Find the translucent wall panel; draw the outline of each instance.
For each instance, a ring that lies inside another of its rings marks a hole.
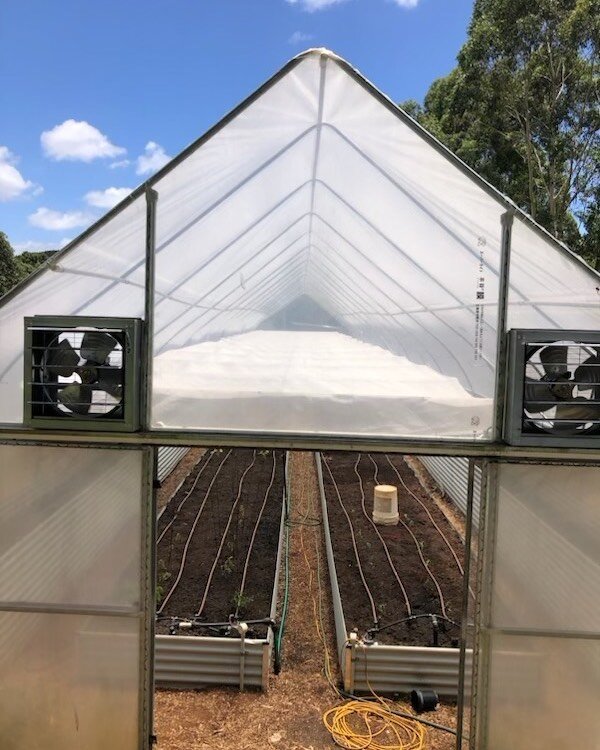
[[[0,704],[0,748],[19,750],[101,750],[111,747],[128,750],[139,749],[142,734],[140,710],[148,678],[142,658],[147,632],[144,596],[149,550],[142,550],[142,539],[150,539],[145,529],[143,451],[131,450],[0,445]]]
[[[497,524],[493,571],[487,571],[493,581],[488,636],[484,643],[488,643],[487,714],[478,718],[481,725],[487,724],[488,750],[534,750],[551,747],[555,750],[569,750],[575,747],[600,748],[600,714],[597,707],[600,689],[600,555],[598,542],[600,527],[600,469],[592,467],[506,464],[500,466],[498,475]]]
[[[141,506],[142,469],[140,452],[85,449],[70,449],[29,446],[1,446],[0,451],[0,475],[3,479],[0,491],[0,601],[71,605],[110,606],[139,610],[142,523]]]
[[[600,747],[600,713],[597,708],[600,694],[600,640],[567,640],[556,638],[496,636],[492,638],[488,712],[489,717],[487,750],[573,750],[577,748],[596,750]]]
[[[146,202],[142,196],[81,242],[49,268],[40,274],[16,296],[5,302],[0,308],[0,423],[21,423],[23,418],[23,317],[38,315],[79,315],[143,317],[144,309],[145,246]]]
[[[598,290],[600,278],[582,263],[578,262],[565,251],[561,251],[554,247],[549,240],[542,236],[517,217],[514,222],[512,231],[509,309],[508,322],[509,328],[544,328],[596,330],[600,328],[600,298]]]
[[[139,722],[140,620],[136,618],[121,618],[92,616],[0,612],[0,745],[3,750],[105,750],[109,748],[132,750],[139,748]]]
[[[562,630],[600,633],[600,469],[590,467],[528,466],[501,466],[492,619],[495,626]]]

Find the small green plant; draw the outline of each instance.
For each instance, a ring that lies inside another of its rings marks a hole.
[[[159,559],[157,566],[156,598],[157,604],[160,604],[166,592],[166,584],[171,577],[171,573],[167,570],[164,561]]]
[[[231,555],[226,558],[221,567],[222,571],[228,575],[234,572],[235,568],[235,564],[234,559],[232,555]]]
[[[241,591],[237,591],[232,598],[232,604],[235,606],[236,612],[240,613],[253,601],[253,597],[245,594]]]

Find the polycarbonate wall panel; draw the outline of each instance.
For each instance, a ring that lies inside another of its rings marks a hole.
[[[75,750],[138,749],[143,735],[140,711],[149,679],[142,655],[147,652],[147,630],[146,592],[149,549],[142,549],[142,539],[148,540],[145,488],[151,483],[143,450],[107,449],[0,444],[0,716],[0,748],[5,749]]]
[[[138,451],[130,451],[6,445],[0,448],[0,601],[39,604],[106,606],[124,608],[136,611],[140,609],[142,501],[142,454]]]
[[[577,748],[588,750],[600,750],[600,712],[597,707],[600,691],[600,640],[571,640],[549,637],[544,638],[527,636],[516,638],[511,636],[493,635],[491,643],[491,655],[488,709],[489,720],[487,750],[573,750]]]
[[[0,746],[5,750],[106,750],[110,748],[130,750],[139,748],[139,727],[140,619],[95,616],[0,612]]]
[[[594,467],[528,466],[502,465],[500,475],[492,618],[493,626],[574,631],[585,633],[600,633],[600,469]]]
[[[487,571],[493,581],[487,637],[481,642],[488,643],[485,715],[479,717],[480,725],[487,725],[487,750],[546,750],[569,750],[576,747],[600,749],[600,714],[597,707],[600,689],[600,554],[598,542],[600,529],[600,467],[501,464],[498,469],[496,541],[493,558],[494,571]]]
[[[502,206],[357,82],[333,56],[314,53],[303,60],[154,185],[158,193],[152,423],[157,428],[233,431],[260,431],[487,439],[492,425]],[[304,304],[314,311],[304,320],[293,316]]]
[[[0,423],[21,423],[23,419],[23,377],[24,317],[38,315],[74,315],[143,317],[144,307],[146,201],[144,195],[113,217],[39,275],[18,294],[0,307]]]
[[[575,329],[600,330],[600,298],[598,290],[600,278],[586,266],[569,255],[567,251],[560,251],[552,245],[550,240],[542,236],[516,216],[512,231],[510,276],[511,288],[509,297],[508,328]]]

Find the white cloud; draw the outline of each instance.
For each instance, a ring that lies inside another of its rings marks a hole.
[[[62,239],[51,242],[45,242],[29,240],[21,243],[15,243],[12,245],[16,255],[26,251],[31,252],[37,252],[60,249],[70,242],[71,242],[72,238],[63,237]]]
[[[312,40],[314,35],[304,33],[300,31],[296,31],[288,38],[288,43],[292,44],[296,44]]]
[[[21,196],[29,191],[33,194],[39,194],[42,190],[41,186],[36,186],[31,182],[23,178],[23,177],[15,165],[17,159],[6,146],[0,146],[0,201],[7,201]]]
[[[104,190],[97,190],[88,192],[84,197],[85,201],[91,206],[103,209],[110,209],[124,199],[131,192],[131,188],[124,188],[110,187]]]
[[[43,229],[55,231],[62,231],[74,228],[87,226],[93,221],[94,216],[88,213],[77,211],[60,212],[44,207],[40,207],[34,213],[29,215],[28,220],[31,225]]]
[[[340,4],[348,0],[286,0],[287,3],[291,5],[298,5],[303,10],[309,12],[313,12],[324,9],[337,4]]]
[[[409,9],[411,8],[415,8],[421,0],[392,0],[393,3],[400,7]]]
[[[69,119],[64,122],[41,134],[41,142],[44,153],[47,157],[58,161],[63,160],[68,160],[88,162],[98,158],[114,158],[126,153],[126,149],[112,144],[107,137],[96,128],[87,122]]]
[[[155,172],[170,161],[171,157],[167,155],[162,146],[152,141],[146,143],[144,153],[137,158],[136,163],[136,172],[139,176]]]
[[[130,163],[131,163],[129,159],[122,159],[124,160],[119,160],[111,163],[109,166],[110,169],[124,168],[130,165]]]

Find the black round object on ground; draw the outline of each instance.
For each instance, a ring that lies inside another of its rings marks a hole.
[[[436,710],[439,702],[439,698],[437,694],[434,690],[426,689],[416,689],[411,691],[410,695],[412,708],[418,713],[428,712]]]

